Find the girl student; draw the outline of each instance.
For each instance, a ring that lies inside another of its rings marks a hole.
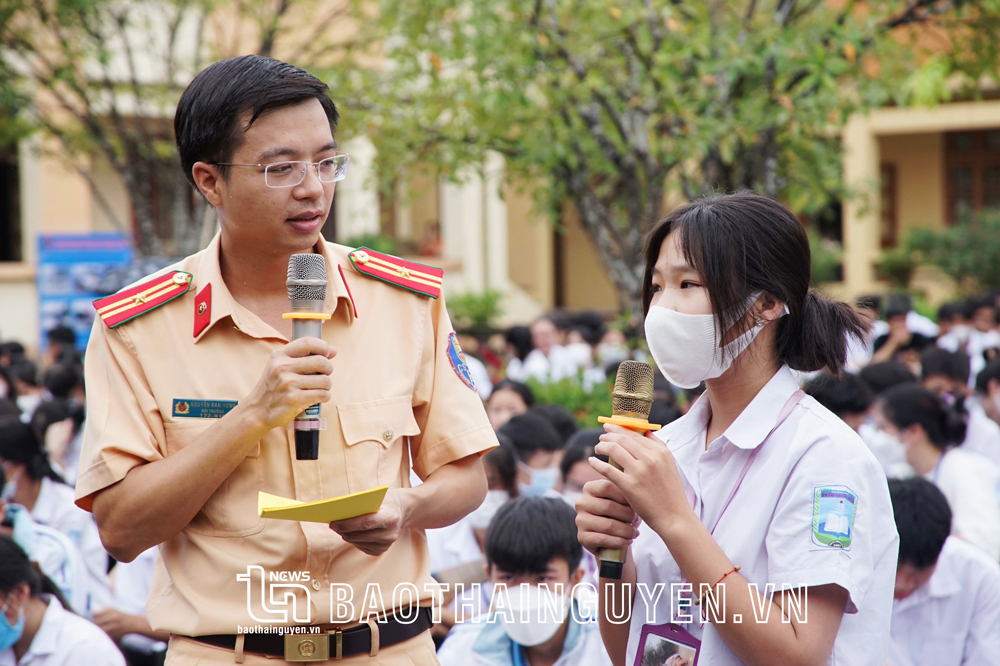
[[[801,390],[795,371],[842,370],[848,337],[862,335],[862,325],[848,305],[830,302],[809,289],[810,255],[806,234],[798,220],[779,203],[752,193],[702,198],[672,212],[652,229],[647,241],[643,297],[646,339],[657,366],[670,382],[685,389],[706,382],[706,391],[686,414],[651,437],[608,424],[596,453],[609,455],[623,470],[591,457],[590,464],[606,479],[588,482],[577,505],[579,540],[592,553],[606,547],[628,549],[621,581],[601,579],[600,623],[605,644],[615,666],[638,664],[653,635],[696,649],[699,666],[758,665],[885,664],[898,544],[886,479],[874,456],[852,429]],[[608,596],[632,598],[631,620],[618,624],[608,614]],[[658,582],[666,587],[657,597]]]

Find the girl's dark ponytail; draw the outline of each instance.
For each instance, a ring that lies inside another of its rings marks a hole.
[[[915,383],[905,383],[893,387],[884,392],[880,399],[883,413],[898,429],[902,430],[914,424],[920,425],[933,445],[942,450],[961,444],[966,437],[968,414],[962,407],[948,404],[939,396]]]
[[[825,369],[838,376],[846,363],[848,337],[863,339],[866,330],[854,310],[846,303],[830,301],[811,289],[806,296],[799,312],[789,303],[790,314],[779,319],[776,343],[776,351],[780,362],[788,364],[792,369],[809,372]]]

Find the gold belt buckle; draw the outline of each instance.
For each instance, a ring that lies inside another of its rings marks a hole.
[[[311,634],[285,633],[284,638],[284,661],[295,663],[322,662],[330,659],[330,633]],[[336,638],[336,658],[341,659],[341,632],[338,628],[334,633]]]

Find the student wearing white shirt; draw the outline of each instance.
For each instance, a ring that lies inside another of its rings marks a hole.
[[[955,446],[964,439],[966,427],[964,417],[957,408],[948,405],[938,396],[916,384],[903,384],[886,391],[877,401],[874,411],[880,429],[897,438],[903,445],[909,463],[917,474],[935,483],[947,498],[953,514],[952,533],[979,547],[993,560],[1000,559],[1000,498],[997,493],[1000,482],[1000,470],[987,458]]]
[[[920,478],[891,480],[889,486],[900,543],[891,629],[889,666],[1000,666],[1000,566],[976,548],[955,537],[949,537],[951,512],[944,496],[932,483]]]
[[[582,550],[577,540],[573,509],[559,498],[526,497],[515,500],[503,506],[490,525],[486,545],[487,571],[496,591],[494,613],[457,627],[439,651],[438,658],[443,666],[610,666],[597,624],[592,621],[593,608],[585,608],[573,597],[585,571],[579,566]]]
[[[992,298],[988,296],[970,300],[968,309],[971,313],[969,319],[971,326],[958,328],[938,338],[936,345],[950,351],[964,350],[970,358],[970,376],[969,385],[973,387],[977,375],[986,365],[985,352],[1000,348],[1000,334],[996,329],[996,309]]]
[[[969,372],[969,357],[962,351],[950,352],[936,346],[923,352],[921,356],[921,367],[922,385],[930,391],[939,395],[947,403],[954,406],[960,413],[964,413],[967,427],[965,437],[961,444],[963,450],[980,454],[990,459],[995,464],[1000,465],[1000,425],[990,420],[976,399],[970,399],[968,386]]]
[[[98,627],[63,607],[56,595],[56,588],[34,568],[23,551],[10,537],[0,536],[0,596],[3,600],[0,610],[0,666],[125,666],[125,660],[110,638]]]
[[[862,335],[862,326],[851,308],[809,291],[810,269],[808,241],[799,221],[779,203],[753,193],[699,199],[670,213],[649,235],[643,291],[646,339],[658,368],[672,384],[690,388],[705,380],[707,389],[686,415],[651,437],[608,425],[597,452],[611,456],[622,471],[593,457],[590,463],[607,479],[588,483],[577,505],[580,542],[595,554],[602,548],[628,548],[621,582],[601,579],[601,609],[612,589],[619,600],[640,584],[628,624],[615,624],[601,613],[602,634],[613,664],[632,666],[648,631],[671,636],[698,651],[699,666],[802,664],[884,665],[887,649],[897,545],[886,481],[879,464],[857,434],[815,400],[802,394],[791,371],[840,370],[845,363],[847,334]],[[702,600],[718,609],[704,625],[698,616]],[[795,596],[807,610],[807,620],[790,609]],[[651,587],[662,582],[668,590],[657,597]]]
[[[34,521],[62,532],[76,545],[84,559],[90,581],[90,603],[93,608],[109,605],[111,598],[107,575],[109,559],[101,541],[97,526],[92,516],[75,505],[73,488],[65,484],[51,466],[39,440],[32,428],[14,418],[0,419],[0,463],[4,468],[7,481],[4,491],[4,498],[29,510]]]

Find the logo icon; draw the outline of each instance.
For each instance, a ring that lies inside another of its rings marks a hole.
[[[262,624],[311,624],[311,599],[309,590],[306,585],[286,580],[290,578],[298,578],[298,574],[282,574],[276,582],[273,572],[269,581],[262,566],[248,565],[246,573],[238,574],[236,579],[247,584],[247,610],[253,620]],[[307,572],[303,579],[308,579]]]

